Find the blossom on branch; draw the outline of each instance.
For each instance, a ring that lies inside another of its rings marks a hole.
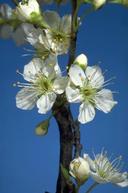
[[[14,11],[10,6],[6,4],[2,4],[1,6],[0,4],[0,25],[1,23],[0,28],[0,37],[5,39],[12,38],[16,43],[18,45],[24,44],[26,42],[25,39],[25,35],[23,30],[20,26],[15,19],[14,12]]]
[[[48,112],[52,107],[56,100],[57,95],[63,93],[67,84],[67,77],[62,77],[55,69],[56,64],[52,65],[50,60],[49,62],[50,63],[46,65],[42,60],[38,58],[34,58],[29,64],[25,65],[23,75],[24,79],[29,82],[27,83],[17,83],[17,86],[22,87],[22,88],[18,93],[16,96],[16,104],[18,108],[25,110],[30,110],[36,105],[37,105],[39,113],[44,114]],[[58,65],[57,63],[57,67],[58,69]]]
[[[93,120],[95,116],[95,108],[102,111],[106,113],[110,112],[111,110],[117,102],[113,100],[113,96],[112,92],[108,89],[103,88],[108,84],[108,81],[105,81],[104,78],[103,74],[99,66],[87,66],[85,70],[84,70],[79,66],[75,64],[74,64],[70,67],[69,72],[69,76],[70,80],[68,85],[66,89],[66,93],[68,101],[71,103],[81,103],[79,110],[79,114],[78,119],[81,123],[85,123],[89,122]]]
[[[90,173],[90,170],[88,162],[84,159],[80,157],[78,157],[71,161],[69,168],[69,171],[70,175],[74,177],[79,185],[84,183],[88,178]]]
[[[45,30],[45,37],[49,43],[51,49],[58,55],[67,53],[70,44],[71,30],[71,15],[66,15],[61,18],[58,14],[57,12],[53,11],[47,11],[43,13],[43,17],[45,22],[46,22],[49,27]]]
[[[25,2],[21,1],[16,8],[15,13],[18,18],[22,21],[31,20],[33,16],[36,17],[40,17],[41,13],[40,12],[40,8],[38,2],[35,0],[28,0],[28,2]]]
[[[121,156],[117,158],[112,161],[107,157],[107,152],[103,152],[103,151],[99,154],[95,155],[95,156],[94,160],[91,159],[88,154],[84,154],[84,158],[88,163],[90,167],[90,174],[93,179],[98,183],[112,183],[117,185],[121,187],[125,187],[128,186],[128,173],[126,172],[121,173]]]

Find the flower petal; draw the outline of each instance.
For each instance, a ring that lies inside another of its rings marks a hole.
[[[71,32],[71,15],[66,15],[64,16],[63,16],[60,27],[60,31],[65,32],[63,33],[70,34]]]
[[[127,187],[128,185],[128,179],[125,180],[125,181],[115,184],[121,187]]]
[[[84,102],[84,104],[83,102],[80,106],[78,120],[83,124],[89,122],[93,120],[95,116],[95,111],[94,107],[90,104],[88,104]]]
[[[116,172],[113,176],[112,174],[111,181],[112,183],[117,184],[124,183],[126,179],[128,181],[127,177],[127,173],[126,172],[122,173]]]
[[[28,81],[33,82],[36,80],[36,77],[35,77],[37,73],[38,75],[39,71],[40,73],[43,66],[43,63],[41,59],[37,58],[35,58],[31,60],[28,64],[24,66],[24,70],[23,75],[24,75],[24,79]]]
[[[51,28],[52,29],[58,30],[59,29],[60,21],[60,17],[57,12],[53,11],[45,11],[43,14],[44,19],[45,21]]]
[[[1,24],[0,29],[0,37],[4,39],[6,39],[11,38],[13,31],[13,27],[7,24],[8,25],[4,25],[2,26]]]
[[[95,65],[96,66],[89,67],[91,66],[87,66],[86,71],[85,73],[90,82],[91,86],[97,88],[99,88],[103,86],[104,82],[104,76],[103,75],[100,67]]]
[[[25,35],[23,29],[20,27],[18,27],[14,32],[13,30],[12,37],[14,41],[15,41],[17,45],[21,45],[26,43]]]
[[[117,102],[113,100],[113,96],[111,91],[108,89],[102,89],[102,90],[98,92],[96,97],[94,98],[96,107],[97,109],[103,111],[105,113],[106,113],[110,112],[112,108],[113,108],[116,103],[117,105]]]
[[[41,33],[40,29],[36,29],[32,24],[25,23],[21,25],[21,26],[23,30],[26,35],[26,39],[30,44],[36,48],[40,47],[39,46],[39,37]]]
[[[38,110],[39,108],[38,112],[42,114],[46,114],[52,107],[56,99],[56,94],[52,92],[50,93],[45,94],[47,95],[43,95],[38,99],[37,104]]]
[[[84,72],[80,67],[76,65],[72,65],[70,68],[69,73],[70,78],[73,83],[77,86],[82,86],[84,82],[86,77]]]
[[[106,178],[101,178],[97,173],[91,172],[90,173],[91,177],[98,183],[107,183],[109,182],[104,179]]]
[[[35,93],[32,89],[28,88],[24,88],[22,89],[17,93],[16,98],[16,106],[21,109],[26,110],[31,110],[35,105],[37,99],[36,95],[36,91]]]
[[[69,86],[66,88],[66,92],[67,100],[71,103],[78,103],[82,101],[82,97],[79,91],[79,89],[73,88]]]
[[[95,165],[93,160],[92,160],[88,154],[84,154],[83,157],[88,163],[90,167],[90,168],[92,171],[96,171]]]
[[[55,93],[60,94],[62,94],[64,91],[67,85],[68,81],[67,77],[60,77],[56,78],[53,84],[53,88],[55,92]]]

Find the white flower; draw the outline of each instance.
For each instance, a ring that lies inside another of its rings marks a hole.
[[[100,8],[101,7],[106,3],[106,0],[93,0],[93,4],[96,9]]]
[[[119,186],[124,187],[128,186],[128,173],[126,172],[121,173],[120,170],[121,160],[121,156],[117,158],[112,161],[107,157],[107,153],[102,151],[101,154],[99,154],[95,155],[95,159],[93,160],[87,155],[89,154],[84,154],[84,158],[87,162],[88,161],[90,168],[90,174],[93,179],[98,183],[110,183],[108,182],[115,184]]]
[[[67,79],[66,77],[62,77],[56,73],[54,66],[56,65],[51,65],[50,60],[49,62],[49,66],[48,64],[46,65],[42,60],[38,58],[34,58],[29,64],[25,65],[23,75],[24,79],[29,82],[27,83],[17,83],[18,87],[23,87],[18,93],[16,96],[16,104],[18,108],[25,110],[30,110],[36,105],[37,105],[39,113],[44,114],[48,112],[52,107],[55,102],[57,95],[58,94],[62,94],[64,91],[67,84]]]
[[[16,14],[18,18],[22,21],[25,21],[30,19],[31,21],[32,14],[35,14],[36,18],[38,16],[40,16],[40,10],[38,2],[35,0],[28,0],[28,2],[24,3],[25,2],[20,2],[16,8]]]
[[[110,112],[113,107],[117,102],[113,100],[113,96],[111,91],[107,89],[104,88],[104,86],[108,81],[104,82],[104,77],[101,70],[98,66],[91,66],[93,67],[87,66],[85,70],[85,72],[80,66],[76,65],[72,65],[70,69],[69,70],[69,74],[70,80],[69,84],[66,89],[66,93],[68,101],[71,103],[81,103],[80,107],[79,112],[78,120],[82,123],[86,123],[94,119],[95,115],[95,108],[102,111],[106,113]]]
[[[60,17],[57,12],[51,11],[45,11],[43,15],[45,22],[48,24],[49,28],[45,30],[45,37],[48,41],[51,48],[57,55],[62,54],[68,53],[67,52],[70,44],[71,26],[71,15],[66,15],[61,18]]]
[[[76,179],[79,184],[82,184],[88,179],[90,171],[88,162],[82,158],[80,157],[77,158],[72,161],[71,162],[69,167],[70,171],[69,172],[71,175],[72,176]]]
[[[35,48],[36,56],[42,58],[44,60],[45,60],[50,57],[48,56],[51,55],[56,56],[56,53],[51,49],[51,45],[50,45],[46,36],[45,37],[45,32],[39,28],[36,28],[31,24],[24,23],[26,24],[22,24],[22,28],[25,34],[26,38],[25,38],[27,42],[28,42]]]

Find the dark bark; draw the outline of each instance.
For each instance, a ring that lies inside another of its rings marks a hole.
[[[62,173],[61,172],[61,167],[60,169],[61,163],[68,171],[69,169],[69,165],[72,159],[73,146],[73,142],[74,138],[72,130],[72,124],[73,120],[69,105],[67,104],[60,107],[60,108],[55,115],[55,117],[59,127],[60,139],[60,157],[59,164],[60,162],[59,169],[59,174],[58,178],[57,183],[56,193],[67,193],[71,192],[73,193],[73,187],[69,186],[65,179],[64,178]]]
[[[61,163],[65,169],[66,168],[69,172],[69,165],[74,156],[76,157],[80,155],[81,148],[80,141],[80,135],[79,126],[78,122],[74,121],[71,113],[69,104],[65,101],[63,104],[62,99],[64,97],[58,97],[57,101],[57,105],[55,104],[53,108],[53,112],[56,114],[54,116],[57,122],[59,128],[60,138],[60,151],[59,170],[59,174],[57,182],[56,191],[56,193],[76,193],[75,188],[75,186],[67,183],[61,171]],[[69,57],[68,68],[70,68],[70,67],[73,62],[75,58],[76,46],[77,36],[77,32],[74,28],[73,22],[74,23],[76,24],[77,20],[77,16],[76,12],[77,6],[77,0],[72,0],[72,18],[71,35],[71,39],[69,51]]]

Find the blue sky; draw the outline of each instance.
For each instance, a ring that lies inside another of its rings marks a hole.
[[[23,47],[17,47],[12,40],[0,40],[0,61],[1,65],[0,76],[0,154],[0,193],[43,193],[47,190],[51,193],[55,193],[55,187],[58,170],[59,152],[59,137],[57,125],[54,119],[52,119],[50,128],[47,136],[43,137],[37,137],[34,133],[35,126],[41,121],[47,117],[37,113],[37,109],[30,111],[23,111],[16,108],[15,101],[15,96],[19,88],[12,87],[13,83],[20,79],[21,80],[20,76],[15,73],[17,69],[23,70],[24,65],[28,63],[31,59],[31,57],[25,57],[21,56],[26,52]],[[92,65],[99,63],[103,71],[108,70],[105,75],[107,79],[116,76],[116,78],[113,85],[108,87],[119,94],[115,94],[115,98],[118,102],[118,105],[113,109],[111,113],[107,114],[97,111],[95,119],[92,122],[85,125],[81,125],[81,139],[83,146],[83,151],[92,155],[92,149],[96,153],[100,152],[103,146],[108,151],[109,155],[117,156],[122,155],[124,163],[124,171],[128,169],[128,126],[127,122],[128,108],[128,93],[127,89],[128,81],[128,22],[128,9],[117,5],[108,5],[99,11],[87,16],[81,27],[78,35],[77,54],[84,53],[88,56],[89,64]],[[127,188],[122,189],[110,184],[108,185],[102,185],[96,188],[93,192],[96,193],[101,192],[108,193],[127,193]],[[76,117],[78,113],[78,106],[70,105]],[[81,193],[84,193],[91,182],[90,180],[88,183],[81,188]],[[61,11],[62,14],[69,13],[69,10],[65,5]],[[61,66],[65,65],[67,60],[63,58],[59,61]],[[6,2],[10,3],[12,1],[6,0],[4,1],[0,0],[0,4]]]

